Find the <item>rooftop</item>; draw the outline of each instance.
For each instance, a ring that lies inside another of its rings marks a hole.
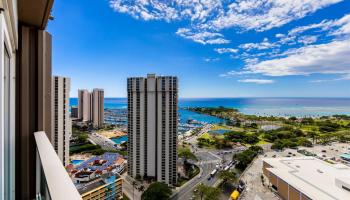
[[[342,164],[331,164],[313,157],[300,157],[296,158],[291,157],[289,158],[283,157],[285,158],[270,158],[264,159],[265,162],[272,166],[272,168],[268,168],[268,170],[286,182],[312,199],[325,200],[337,200],[350,199],[350,191],[342,187],[350,188],[350,167]]]
[[[89,169],[95,171],[97,170],[102,171],[106,169],[110,166],[113,165],[116,160],[122,156],[117,153],[111,153],[107,152],[109,153],[104,153],[103,155],[94,157],[87,160],[83,162],[83,163],[76,167],[76,170]],[[101,162],[101,164],[97,164],[100,162]]]
[[[113,175],[110,173],[108,174],[106,174],[102,175],[94,180],[88,183],[84,184],[79,184],[78,183],[77,188],[80,194],[84,194],[91,191],[96,189],[107,184],[113,183],[116,180],[120,178],[118,175]]]
[[[103,180],[104,179],[99,178],[94,181],[93,181],[88,184],[83,185],[79,188],[78,189],[78,190],[80,194],[84,194],[88,192],[97,188],[106,184]]]

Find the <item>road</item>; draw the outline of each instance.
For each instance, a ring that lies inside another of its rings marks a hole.
[[[214,156],[209,152],[205,151],[201,151],[196,153],[197,158],[200,160],[197,164],[202,170],[202,174],[189,181],[185,187],[184,187],[173,196],[172,199],[177,200],[175,199],[187,200],[191,198],[193,194],[193,191],[198,184],[201,183],[211,186],[216,182],[217,178],[217,177],[211,178],[213,179],[208,180],[208,178],[210,174],[215,168],[216,163],[220,162],[221,160],[217,158],[219,157]]]
[[[141,192],[139,192],[139,190],[135,188],[135,190],[133,187],[129,182],[123,181],[122,190],[124,194],[128,197],[130,198],[128,199],[140,200],[141,198]]]
[[[195,164],[202,169],[202,174],[187,182],[185,186],[181,187],[177,193],[170,199],[177,200],[190,200],[193,195],[193,191],[198,184],[202,183],[209,186],[213,186],[218,180],[217,174],[212,178],[208,180],[211,172],[216,168],[216,164],[225,161],[231,161],[232,157],[234,153],[233,152],[223,155],[224,154],[218,155],[219,150],[205,149],[201,149],[196,146],[197,140],[198,137],[207,132],[211,129],[211,125],[205,125],[198,133],[197,135],[189,136],[182,138],[181,137],[182,141],[185,141],[190,144],[191,149],[197,157],[199,161]]]
[[[115,144],[112,140],[101,135],[97,133],[94,132],[88,135],[88,136],[91,141],[93,141],[93,143],[100,145],[102,149],[107,150],[116,150],[118,149],[114,146]]]

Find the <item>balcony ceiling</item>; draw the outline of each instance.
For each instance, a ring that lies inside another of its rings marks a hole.
[[[53,0],[18,0],[18,11],[19,21],[27,25],[33,26],[37,27],[41,29],[45,29],[46,26],[48,21],[53,3]]]

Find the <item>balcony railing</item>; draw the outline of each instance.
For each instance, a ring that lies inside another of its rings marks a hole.
[[[34,133],[37,149],[36,174],[36,200],[80,200],[82,199],[80,195],[69,176],[45,133],[46,132],[36,132]]]

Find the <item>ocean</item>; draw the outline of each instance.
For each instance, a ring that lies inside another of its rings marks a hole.
[[[350,115],[350,98],[180,98],[179,101],[180,115],[187,115],[180,118],[187,119],[191,118],[196,119],[204,116],[181,109],[187,107],[216,107],[221,106],[238,109],[241,113],[248,114],[252,114],[262,116],[280,116],[287,117],[291,116],[302,117],[317,117],[338,114],[343,114]],[[127,98],[105,98],[105,108],[114,109],[122,109],[127,107]],[[77,106],[77,98],[71,98],[69,103],[73,106]],[[214,117],[208,119],[206,115],[206,121],[217,122],[221,120]]]

